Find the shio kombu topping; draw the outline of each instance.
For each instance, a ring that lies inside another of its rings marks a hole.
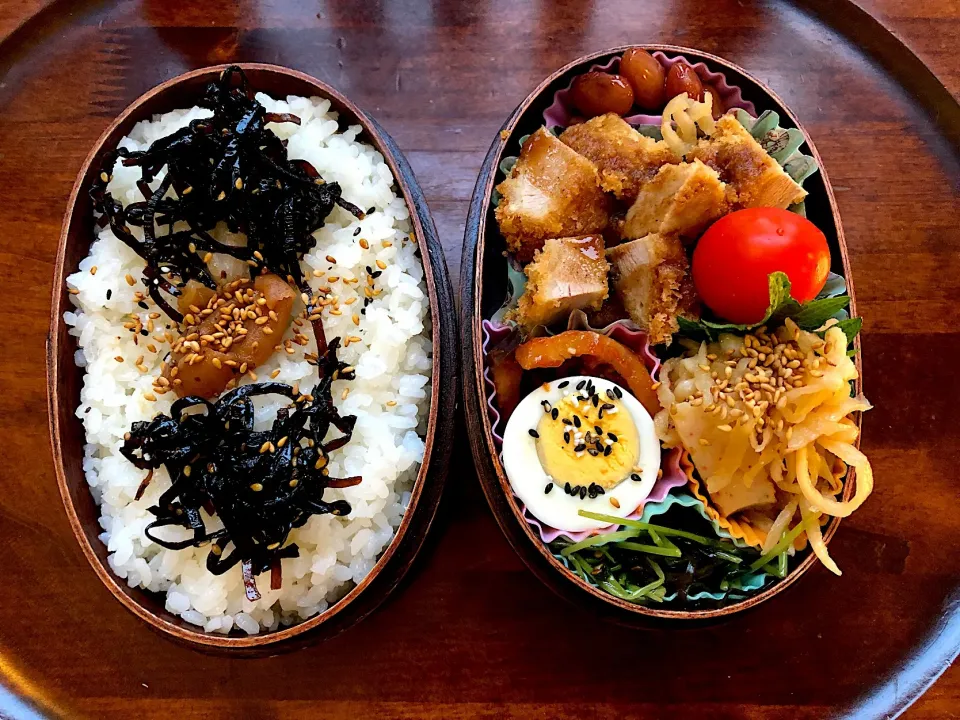
[[[204,261],[206,253],[223,253],[249,262],[253,276],[263,267],[296,285],[302,293],[312,294],[300,267],[300,259],[316,244],[313,235],[336,205],[362,218],[364,212],[342,198],[339,184],[325,182],[310,162],[288,159],[285,142],[265,127],[267,123],[301,122],[295,115],[268,113],[256,99],[241,68],[229,67],[208,87],[197,105],[214,111],[212,117],[194,120],[187,127],[158,140],[143,152],[120,148],[107,155],[89,193],[102,226],[109,224],[114,234],[147,261],[142,278],[153,300],[176,322],[183,318],[159,291],[177,296],[188,280],[196,280],[213,289],[217,286]],[[106,190],[118,156],[124,165],[140,167],[142,176],[137,185],[144,200],[124,206]],[[233,231],[246,234],[246,247],[224,246],[209,234],[221,220]],[[154,191],[149,187],[164,167],[168,170]],[[130,226],[142,227],[144,238],[140,240],[131,231]],[[322,327],[317,338],[322,350]],[[172,187],[176,197],[165,197]],[[262,261],[253,260],[257,251]]]
[[[286,384],[271,382],[241,386],[221,396],[215,403],[199,397],[185,397],[173,403],[170,416],[160,414],[151,421],[134,423],[120,450],[137,467],[149,471],[136,496],[140,499],[156,469],[165,465],[173,484],[149,510],[157,518],[146,527],[147,537],[168,550],[212,544],[205,564],[212,574],[221,574],[240,562],[247,596],[251,601],[260,597],[253,577],[271,568],[273,588],[280,587],[280,558],[298,556],[296,544],[284,545],[292,529],[303,526],[311,515],[328,513],[340,516],[350,512],[350,505],[344,500],[328,502],[323,499],[325,489],[357,485],[361,477],[333,478],[328,473],[329,453],[349,442],[357,418],[340,415],[333,403],[331,390],[334,379],[352,379],[352,369],[337,359],[338,337],[318,360],[319,382],[309,393],[302,394]],[[290,399],[290,405],[279,410],[270,430],[254,431],[254,396],[281,395]],[[177,525],[193,532],[191,538],[175,541],[156,536],[156,529]],[[219,517],[223,528],[208,531],[200,508]],[[340,437],[324,442],[331,425],[339,431]]]

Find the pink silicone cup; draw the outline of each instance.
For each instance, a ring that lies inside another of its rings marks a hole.
[[[740,108],[756,118],[757,113],[754,104],[743,99],[741,89],[737,86],[729,84],[723,73],[713,71],[703,62],[690,63],[682,54],[669,59],[662,51],[656,51],[651,54],[667,70],[678,62],[682,61],[693,67],[701,81],[717,90],[727,109]],[[572,109],[569,98],[571,84],[555,93],[553,102],[543,113],[544,123],[548,128],[557,126],[566,128],[578,117]],[[662,115],[637,114],[623,118],[632,125],[660,124]],[[593,71],[615,72],[619,69],[620,57],[615,56],[605,63],[592,65],[588,70]]]
[[[628,321],[617,321],[603,328],[590,328],[583,313],[576,313],[570,318],[569,328],[593,329],[622,343],[638,354],[643,360],[652,377],[656,378],[660,368],[660,360],[652,353],[645,333]],[[663,452],[661,462],[662,476],[657,480],[644,502],[660,502],[674,489],[686,485],[687,478],[680,466],[680,451],[675,449]],[[524,519],[532,526],[536,527],[543,541],[548,544],[562,535],[576,542],[595,534],[604,534],[616,530],[616,525],[594,530],[571,532],[553,528],[542,523],[532,516],[521,503]],[[496,403],[496,393],[489,367],[485,364],[483,373],[488,411],[494,440],[498,448],[502,447],[502,419]],[[516,331],[513,327],[485,320],[482,323],[482,347],[485,359],[489,347],[497,345]],[[625,517],[636,520],[642,513],[642,505]]]

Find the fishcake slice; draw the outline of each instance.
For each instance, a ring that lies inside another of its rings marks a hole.
[[[679,163],[682,159],[672,151],[667,143],[642,135],[618,115],[610,113],[567,128],[560,136],[561,141],[596,164],[599,172],[601,187],[621,200],[633,202],[644,185],[655,177],[660,168],[665,165]]]
[[[639,327],[647,332],[651,344],[670,343],[674,332],[679,329],[678,316],[691,303],[688,260],[680,240],[675,236],[651,234],[609,249],[605,254],[611,266],[612,284],[630,317]]]
[[[611,202],[601,189],[597,169],[593,163],[564,144],[542,127],[531,135],[524,144],[520,156],[509,177],[496,187],[502,197],[495,214],[510,251],[522,262],[528,262],[548,238],[568,237],[602,233],[609,221]]]
[[[655,178],[645,185],[628,212],[622,233],[624,238],[633,239],[640,238],[652,233],[666,235],[678,235],[688,238],[695,238],[727,210],[726,189],[717,172],[698,160],[688,163],[662,166]]]
[[[584,236],[547,239],[526,268],[527,284],[512,319],[529,331],[540,325],[548,326],[568,316],[573,310],[598,310],[608,295],[608,275],[609,265],[605,257],[603,239],[598,236]]]
[[[731,203],[735,209],[754,207],[776,207],[784,209],[802,200],[807,194],[763,148],[733,115],[725,115],[716,122],[715,130],[709,138],[701,139],[688,155],[689,159],[698,159],[717,171],[721,179],[729,186]]]

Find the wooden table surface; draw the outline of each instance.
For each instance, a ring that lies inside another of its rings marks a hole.
[[[931,119],[885,71],[816,17],[788,2],[737,0],[514,2],[510,0],[323,2],[308,0],[146,0],[125,2],[9,0],[0,6],[0,292],[7,311],[0,316],[0,438],[0,547],[5,548],[0,606],[0,680],[70,716],[162,718],[459,717],[685,717],[810,718],[834,715],[898,664],[929,628],[960,573],[957,467],[960,457],[957,377],[951,354],[960,350],[957,306],[960,301],[960,176],[956,148],[944,141]],[[584,52],[632,42],[662,42],[694,46],[732,59],[772,86],[799,115],[825,157],[843,217],[864,325],[865,390],[877,406],[864,420],[864,446],[876,467],[876,495],[838,531],[832,550],[846,574],[837,579],[818,567],[782,596],[724,624],[701,629],[627,630],[576,612],[529,573],[502,537],[480,493],[461,422],[447,491],[427,546],[400,590],[371,618],[331,641],[279,658],[243,660],[200,655],[154,634],[111,598],[77,549],[62,509],[49,454],[43,368],[51,279],[61,215],[76,172],[93,141],[116,114],[148,87],[187,69],[236,59],[286,64],[333,84],[374,115],[407,154],[428,197],[454,278],[458,277],[465,210],[483,155],[505,116],[544,75]],[[910,46],[960,99],[960,2],[864,0],[862,5]],[[960,668],[952,667],[905,715],[911,718],[960,717]]]

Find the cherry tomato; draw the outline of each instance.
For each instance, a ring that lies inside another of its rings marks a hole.
[[[630,85],[622,76],[596,71],[591,71],[575,78],[571,87],[571,99],[574,106],[587,117],[590,118],[611,112],[621,116],[627,114],[633,106],[634,94]]]
[[[719,317],[732,322],[744,324],[761,322],[769,304],[768,274],[779,271],[784,272],[791,281],[791,296],[801,303],[813,299],[825,285],[830,266],[830,253],[825,236],[813,223],[797,214],[777,208],[751,208],[733,212],[714,223],[700,239],[693,254],[692,275],[700,299]]]

